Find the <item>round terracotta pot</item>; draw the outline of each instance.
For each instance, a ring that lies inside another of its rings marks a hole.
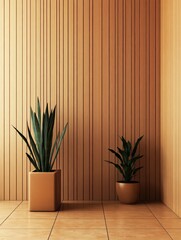
[[[139,182],[132,182],[128,183],[122,182],[116,182],[116,190],[119,200],[121,203],[130,204],[136,203],[139,199]]]

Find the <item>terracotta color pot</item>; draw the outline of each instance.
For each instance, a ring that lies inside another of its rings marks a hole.
[[[137,182],[123,183],[125,182],[116,182],[116,191],[120,202],[122,203],[131,204],[136,203],[139,199],[139,183]]]
[[[60,207],[61,199],[61,173],[60,169],[52,172],[30,172],[29,175],[29,207],[30,211],[55,211]]]

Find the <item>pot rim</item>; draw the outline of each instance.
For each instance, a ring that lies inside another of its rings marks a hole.
[[[128,182],[122,181],[117,181],[116,183],[130,184],[138,184],[140,182],[138,181],[132,181]]]
[[[31,174],[54,174],[58,172],[61,172],[61,170],[59,169],[55,170],[53,170],[49,172],[39,172],[34,170],[29,172]]]

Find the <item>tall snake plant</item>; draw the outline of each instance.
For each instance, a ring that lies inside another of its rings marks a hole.
[[[55,119],[55,115],[56,107],[55,105],[54,109],[49,112],[48,103],[46,106],[45,112],[41,113],[41,109],[39,99],[37,99],[37,113],[33,111],[30,107],[32,125],[34,133],[34,139],[31,133],[30,129],[27,122],[27,127],[29,139],[29,143],[26,137],[15,127],[13,126],[14,128],[21,137],[26,144],[30,152],[25,154],[34,167],[36,172],[48,172],[52,171],[54,164],[59,152],[62,140],[63,140],[67,128],[68,122],[65,126],[61,134],[59,132],[57,135],[54,144],[52,144],[53,138],[53,131]]]

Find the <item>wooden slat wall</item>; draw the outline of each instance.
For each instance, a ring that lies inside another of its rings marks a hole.
[[[30,122],[29,106],[35,107],[36,96],[39,96],[43,107],[48,102],[52,107],[57,103],[57,111],[55,128],[57,132],[62,129],[66,122],[70,123],[56,166],[62,168],[62,199],[67,200],[116,200],[115,181],[120,177],[113,167],[104,162],[105,159],[115,159],[109,154],[108,147],[114,148],[121,143],[118,136],[122,135],[133,141],[139,136],[145,134],[141,146],[141,153],[145,155],[140,164],[144,166],[137,178],[141,181],[141,199],[154,200],[160,198],[160,182],[159,133],[160,105],[159,58],[159,11],[160,7],[159,0],[28,0],[0,0],[0,109],[1,113],[0,120],[0,199],[13,200],[27,199],[28,173],[32,168],[25,157],[26,147],[11,126],[14,125],[26,135],[26,121]]]
[[[180,95],[181,83],[180,79],[181,75],[181,70],[180,66],[181,60],[181,49],[180,45],[181,39],[181,31],[180,26],[181,22],[181,18],[180,14],[181,4],[180,0],[162,0],[161,17],[161,166],[162,172],[161,176],[162,201],[166,204],[180,216],[181,216],[181,180],[180,176],[181,172],[180,157],[180,151],[181,135],[180,131],[181,127],[181,117],[180,102],[181,98]]]

